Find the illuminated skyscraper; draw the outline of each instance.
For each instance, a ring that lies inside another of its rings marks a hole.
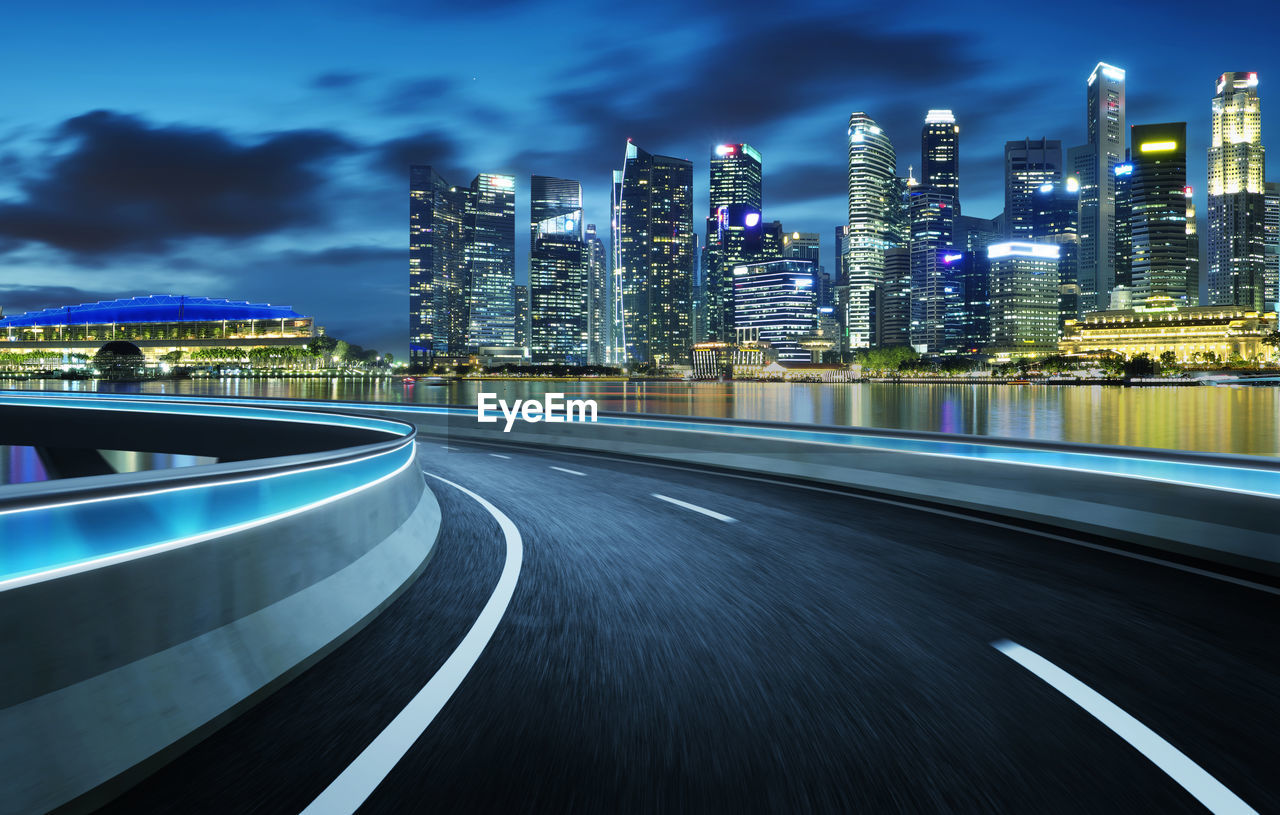
[[[1087,143],[1069,151],[1070,172],[1079,179],[1080,189],[1079,239],[1080,245],[1078,268],[1082,313],[1109,308],[1110,290],[1115,286],[1115,165],[1121,163],[1125,154],[1125,70],[1099,62],[1088,77],[1086,115]]]
[[[686,160],[650,154],[628,142],[623,169],[614,173],[613,199],[614,225],[613,255],[614,285],[618,287],[615,302],[615,360],[627,363],[679,364],[689,362],[691,349],[691,306],[696,239],[692,227],[692,163]]]
[[[467,257],[470,273],[468,348],[515,345],[515,305],[512,297],[515,257],[515,180],[513,176],[481,172],[472,182],[466,209]]]
[[[589,292],[587,251],[582,238],[582,203],[580,182],[542,176],[531,176],[530,314],[531,354],[534,362],[580,364],[587,363],[589,340]]]
[[[1079,206],[1079,182],[1074,176],[1069,176],[1063,181],[1043,184],[1032,198],[1033,213],[1031,239],[1036,242],[1056,244],[1060,247],[1059,262],[1059,316],[1060,328],[1068,319],[1075,320],[1080,316],[1078,274],[1079,233],[1078,228]],[[1119,211],[1121,198],[1118,187],[1117,198],[1117,211]]]
[[[1005,237],[1017,240],[1028,240],[1032,238],[1033,200],[1036,193],[1043,185],[1056,183],[1062,179],[1062,149],[1060,140],[1026,138],[1022,140],[1005,142],[1005,200],[1004,219]]]
[[[991,245],[987,250],[990,267],[990,285],[992,349],[1005,352],[1056,353],[1059,331],[1059,245],[1025,242],[1005,242]]]
[[[813,332],[816,324],[817,310],[814,286],[814,265],[811,261],[789,259],[738,265],[734,270],[734,302],[736,330],[748,331],[773,347],[782,361],[810,361],[810,352],[800,346],[796,337]]]
[[[959,209],[959,127],[951,110],[929,110],[922,131],[922,184],[942,193],[951,194],[955,208]]]
[[[877,319],[875,309],[884,275],[884,251],[896,244],[895,225],[900,203],[896,178],[896,156],[890,140],[880,127],[865,113],[855,112],[850,117],[848,132],[848,247],[843,284],[848,286],[844,317],[845,347],[850,350],[872,347],[877,341],[875,334]]]
[[[1134,165],[1131,161],[1126,161],[1113,167],[1115,178],[1115,210],[1116,226],[1114,259],[1115,279],[1114,291],[1121,288],[1132,294],[1132,228],[1131,224],[1132,202],[1132,185]]]
[[[604,246],[594,224],[587,224],[585,236],[587,269],[588,299],[588,364],[606,364],[610,331],[608,285],[609,281],[608,264]]]
[[[410,166],[410,258],[409,291],[410,364],[415,369],[422,369],[437,355],[465,353],[469,311],[468,295],[470,283],[467,259],[465,222],[469,192],[451,186],[428,165]]]
[[[911,260],[909,248],[905,245],[885,250],[885,270],[879,309],[878,347],[908,346],[911,342],[910,333],[912,303],[911,296]]]
[[[1264,174],[1265,153],[1262,143],[1257,73],[1229,72],[1219,76],[1212,105],[1211,145],[1208,151],[1208,278],[1210,305],[1236,305],[1262,311],[1265,298],[1265,197]]]
[[[1266,311],[1275,311],[1280,300],[1280,182],[1267,182],[1265,186],[1264,251],[1266,262],[1266,269],[1264,273],[1265,287],[1265,295],[1264,299]]]
[[[834,307],[834,295],[833,284],[825,269],[820,263],[820,234],[815,232],[786,232],[782,239],[783,246],[782,257],[788,259],[802,259],[811,261],[814,265],[817,300],[819,307]]]
[[[1194,305],[1195,294],[1188,300],[1188,251],[1186,221],[1186,123],[1180,122],[1133,126],[1131,132],[1133,169],[1130,178],[1130,258],[1134,305],[1144,305],[1153,298],[1169,296],[1180,306]]]
[[[762,158],[758,151],[747,144],[720,144],[712,149],[709,168],[709,215],[707,219],[703,276],[708,339],[726,341],[733,339],[733,269],[736,265],[761,259],[762,207]]]
[[[942,261],[947,255],[955,252],[955,224],[957,215],[952,194],[919,184],[909,191],[911,275],[911,344],[923,353],[940,353],[957,350],[959,343],[959,308],[961,304],[961,292],[957,277],[958,269]]]

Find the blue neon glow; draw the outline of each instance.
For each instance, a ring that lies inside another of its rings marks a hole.
[[[1134,165],[1131,163],[1121,163],[1114,166],[1113,171],[1116,176],[1131,175],[1134,169]]]
[[[747,228],[754,227],[759,224],[761,217],[760,213],[756,212],[747,212],[744,218],[744,223]]]
[[[37,397],[9,393],[0,395],[0,403],[108,410],[126,410],[294,421],[381,430],[406,438],[403,445],[359,458],[270,473],[228,473],[225,479],[175,487],[162,481],[139,486],[137,491],[107,498],[51,499],[51,503],[0,511],[0,587],[113,559],[203,540],[300,511],[369,486],[412,464],[415,451],[404,426],[385,420],[301,411],[294,417],[288,412],[230,404],[196,405],[127,398]]]

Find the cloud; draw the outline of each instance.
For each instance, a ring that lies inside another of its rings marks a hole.
[[[799,165],[788,165],[771,172],[765,177],[763,191],[766,211],[773,207],[829,199],[833,197],[847,196],[847,167],[841,164],[838,155],[834,161]]]
[[[275,233],[293,227],[313,227],[325,221],[323,164],[356,148],[337,133],[319,130],[298,130],[272,133],[253,145],[243,145],[218,130],[183,126],[153,126],[136,117],[100,110],[67,120],[53,133],[52,144],[71,148],[51,157],[45,172],[21,182],[22,199],[0,203],[0,244],[37,243],[83,255],[162,251],[178,240],[206,237],[237,239]]]
[[[404,80],[394,83],[382,97],[378,109],[381,114],[392,116],[417,116],[430,112],[449,96],[454,86],[453,80],[442,77],[427,77],[410,80]]]
[[[350,88],[361,84],[369,78],[366,73],[334,71],[320,74],[312,78],[308,83],[309,87],[319,90],[340,90]]]
[[[370,162],[372,168],[408,183],[408,169],[411,164],[422,164],[434,166],[440,174],[453,183],[461,183],[464,172],[460,163],[461,152],[458,144],[450,135],[438,130],[425,130],[410,135],[386,141],[372,147]],[[465,180],[469,182],[470,175]]]
[[[14,316],[21,313],[70,305],[108,300],[135,295],[115,288],[109,291],[89,290],[71,286],[27,286],[23,285],[11,286],[0,285],[0,306],[6,316]]]
[[[771,126],[792,115],[847,99],[892,97],[894,87],[929,87],[936,93],[983,69],[985,61],[972,54],[960,39],[938,32],[903,33],[877,29],[861,15],[815,19],[792,15],[783,19],[767,18],[757,24],[737,27],[705,48],[661,69],[644,59],[589,60],[582,68],[596,76],[595,86],[558,92],[545,98],[552,115],[577,124],[588,132],[588,141],[613,142],[629,137],[642,144],[708,135],[715,130],[747,131]]]

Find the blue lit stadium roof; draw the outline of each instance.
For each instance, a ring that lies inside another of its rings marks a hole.
[[[172,295],[152,295],[34,311],[0,319],[0,328],[69,325],[124,323],[147,323],[196,321],[307,319],[289,307],[241,301]]]

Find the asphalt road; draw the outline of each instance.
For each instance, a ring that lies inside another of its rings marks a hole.
[[[607,458],[426,441],[421,466],[485,496],[514,522],[523,539],[523,563],[510,605],[480,658],[425,732],[370,796],[360,812],[853,812],[1166,813],[1207,811],[1183,786],[1079,705],[991,644],[1007,639],[1039,654],[1145,725],[1258,812],[1280,812],[1280,596],[1010,528],[846,494]],[[367,747],[452,654],[495,589],[506,552],[494,516],[459,490],[428,478],[445,515],[436,556],[419,580],[360,634],[294,681],[112,803],[103,812],[300,812]],[[725,520],[655,497],[655,492],[733,520]]]

